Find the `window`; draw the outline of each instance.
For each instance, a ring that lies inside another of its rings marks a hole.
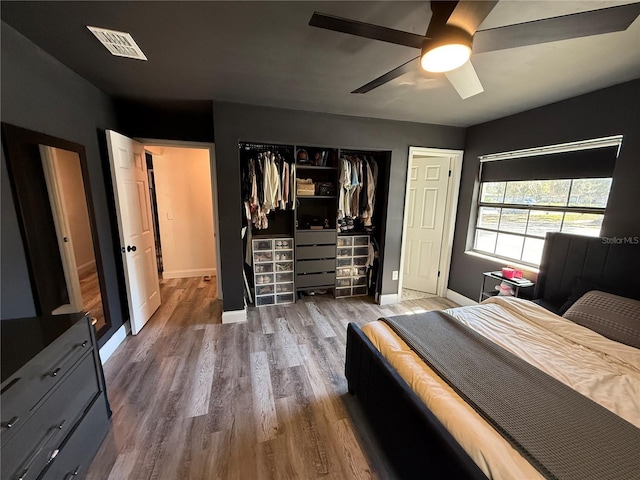
[[[540,264],[546,232],[562,232],[599,237],[611,185],[613,168],[621,141],[621,136],[588,142],[588,148],[577,148],[577,144],[549,147],[541,154],[535,154],[530,150],[481,157],[480,185],[476,226],[474,230],[473,251],[536,266]]]

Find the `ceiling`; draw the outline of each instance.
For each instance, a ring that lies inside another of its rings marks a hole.
[[[636,19],[627,31],[474,55],[471,59],[486,92],[463,101],[442,74],[409,73],[363,96],[348,93],[418,54],[414,49],[310,27],[308,22],[314,10],[424,35],[430,18],[429,2],[226,2],[154,1],[132,2],[24,2],[2,1],[1,19],[110,96],[141,100],[216,100],[331,113],[459,126],[470,126],[640,77],[640,19]],[[618,5],[629,1],[540,1],[502,0],[488,16],[480,29]],[[112,57],[87,29],[89,25],[130,32],[149,60],[143,61]]]

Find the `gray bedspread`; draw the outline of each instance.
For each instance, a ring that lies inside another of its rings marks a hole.
[[[460,323],[444,312],[435,311],[416,315],[399,316],[382,319],[434,370],[469,404],[513,445],[547,479],[640,479],[640,429]]]

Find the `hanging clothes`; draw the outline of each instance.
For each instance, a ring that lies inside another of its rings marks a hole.
[[[362,158],[358,156],[342,156],[339,165],[339,192],[337,217],[338,229],[343,232],[355,229],[356,225],[362,225],[365,230],[369,231],[375,228],[373,224],[378,167],[374,157]]]
[[[291,181],[293,157],[288,158],[280,153],[268,151],[259,151],[247,149],[241,152],[241,190],[245,216],[255,229],[266,229],[269,225],[268,214],[277,209],[294,209],[294,204],[291,200]]]
[[[372,227],[372,220],[374,206],[375,188],[375,184],[372,170],[369,162],[365,161],[363,164],[363,168],[366,172],[366,190],[365,195],[366,201],[362,216],[365,227]]]
[[[360,177],[361,163],[355,159],[351,159],[351,197],[350,208],[352,215],[357,217],[359,212],[359,197],[361,188]]]
[[[287,206],[289,199],[289,166],[287,162],[283,161],[282,160],[281,165],[280,183],[282,188],[279,205],[280,209],[285,210]]]

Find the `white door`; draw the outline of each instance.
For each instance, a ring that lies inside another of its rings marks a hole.
[[[50,203],[54,221],[57,237],[66,283],[69,299],[69,304],[61,305],[49,313],[56,314],[79,312],[83,310],[83,303],[78,272],[70,226],[66,209],[65,198],[56,149],[45,145],[39,145],[40,154]]]
[[[146,162],[142,145],[116,132],[108,130],[106,132],[119,231],[132,333],[136,335],[161,304],[158,274],[156,266],[154,235],[151,213]]]
[[[438,273],[444,226],[450,165],[450,157],[435,157],[413,156],[410,169],[407,210],[407,221],[403,276],[403,288],[434,294],[437,292]]]

